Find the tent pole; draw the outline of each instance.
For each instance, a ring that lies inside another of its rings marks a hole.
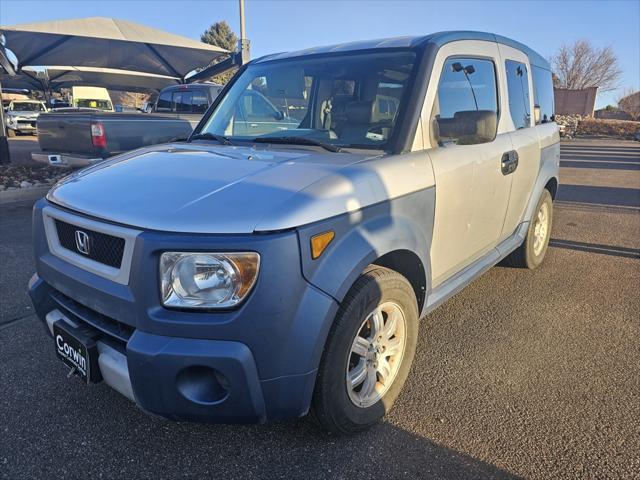
[[[6,164],[10,163],[10,153],[9,149],[8,140],[6,136],[6,132],[4,116],[4,106],[2,102],[2,86],[0,81],[0,164]]]
[[[6,129],[4,115],[4,105],[2,102],[2,86],[0,81],[0,164],[10,163],[10,154],[7,136],[6,135]],[[16,75],[15,68],[7,57],[4,45],[4,40],[0,44],[0,71],[4,70],[8,75],[12,76]]]

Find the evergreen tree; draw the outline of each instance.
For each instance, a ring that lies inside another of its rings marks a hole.
[[[238,43],[238,38],[226,21],[222,20],[211,25],[201,36],[201,41],[208,44],[214,45],[232,52],[236,50]],[[235,72],[233,71],[229,71],[221,75],[212,78],[212,81],[223,85],[228,82]]]

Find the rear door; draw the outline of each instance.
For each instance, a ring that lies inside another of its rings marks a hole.
[[[485,41],[461,41],[446,44],[438,52],[428,90],[423,117],[431,147],[428,151],[433,166],[436,186],[436,204],[431,256],[433,282],[435,286],[461,270],[496,246],[501,238],[511,185],[511,177],[502,173],[502,159],[513,147],[503,119],[504,102],[499,78],[502,73],[497,43]]]
[[[503,229],[503,236],[506,237],[514,233],[519,224],[524,220],[524,213],[540,168],[540,149],[533,116],[533,88],[531,70],[528,58],[524,53],[511,47],[499,44],[500,56],[505,73],[504,78],[506,95],[508,102],[508,108],[504,115],[517,161],[516,169],[511,173],[512,185],[508,208]]]

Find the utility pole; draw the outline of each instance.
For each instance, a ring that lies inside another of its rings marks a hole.
[[[249,61],[250,57],[250,48],[249,41],[246,37],[245,32],[245,21],[244,4],[244,0],[239,0],[240,22],[240,36],[238,48],[239,48],[241,59],[241,64],[243,65]]]

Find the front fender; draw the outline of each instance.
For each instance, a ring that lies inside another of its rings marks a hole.
[[[425,275],[425,284],[429,290],[431,276],[429,252],[431,244],[435,206],[435,187],[430,187],[398,198],[373,205],[360,210],[335,217],[303,227],[298,230],[302,260],[303,275],[312,285],[341,302],[350,288],[366,266],[388,253],[403,250],[409,251],[416,255],[423,264]],[[312,260],[310,241],[312,236],[332,229],[336,236],[320,257],[316,260]]]

